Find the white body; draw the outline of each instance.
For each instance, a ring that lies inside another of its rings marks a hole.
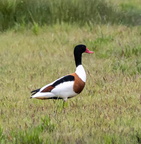
[[[68,97],[72,97],[76,95],[78,94],[76,93],[75,93],[73,89],[74,81],[69,81],[61,83],[56,86],[54,86],[56,87],[52,89],[51,92],[41,92],[42,90],[51,85],[58,80],[60,79],[57,79],[57,80],[47,85],[46,85],[40,89],[40,91],[36,93],[36,94],[31,97],[34,98],[48,98],[57,97],[61,98],[65,100],[67,100]],[[82,65],[79,65],[76,69],[75,73],[80,77],[83,82],[86,82],[86,74],[84,69]],[[61,76],[60,80],[62,78]]]

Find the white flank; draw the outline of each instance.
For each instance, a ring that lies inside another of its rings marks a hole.
[[[32,96],[32,98],[44,98],[59,97],[64,99],[64,100],[68,98],[68,97],[72,97],[78,94],[73,91],[73,87],[74,81],[68,81],[70,82],[65,82],[60,84],[53,89],[52,90],[51,92],[41,92],[43,89],[52,84],[53,83],[51,83],[47,85],[42,88],[41,89],[39,92]]]
[[[60,84],[54,88],[51,92],[57,96],[58,96],[64,99],[65,98],[77,95],[78,94],[74,92],[73,87],[74,81],[68,81],[70,82],[65,82]]]
[[[40,92],[36,93],[36,94],[31,97],[33,98],[50,98],[55,96],[53,93],[49,92]]]

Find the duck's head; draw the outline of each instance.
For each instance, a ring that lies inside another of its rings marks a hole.
[[[84,53],[94,53],[94,52],[89,50],[85,45],[81,44],[76,46],[75,46],[74,50],[74,54],[77,55]]]
[[[90,51],[85,45],[81,44],[79,45],[77,45],[74,49],[74,55],[76,67],[79,65],[81,65],[81,61],[82,53],[93,53],[93,51]]]

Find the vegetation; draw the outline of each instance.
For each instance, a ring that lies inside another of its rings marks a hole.
[[[139,0],[128,0],[115,2],[105,1],[103,5],[105,11],[106,19],[102,18],[103,14],[97,13],[95,16],[96,21],[90,17],[90,21],[85,22],[88,17],[89,6],[85,14],[85,18],[73,18],[68,20],[70,12],[65,12],[66,16],[60,12],[66,7],[71,10],[76,8],[70,4],[79,5],[74,1],[66,1],[62,4],[70,3],[67,6],[60,6],[62,1],[48,1],[42,0],[42,6],[40,6],[41,3],[37,1],[22,1],[0,0],[0,12],[1,10],[0,19],[1,26],[0,41],[0,117],[0,144],[43,144],[54,143],[59,144],[70,143],[119,144],[140,144],[141,142],[141,62],[141,48],[140,43],[141,29],[140,25],[139,13],[141,9]],[[29,99],[31,90],[43,86],[61,76],[75,71],[75,67],[73,59],[73,47],[80,43],[86,44],[89,49],[95,52],[93,55],[83,54],[83,64],[87,73],[87,82],[84,91],[79,95],[74,98],[68,100],[64,109],[62,100],[50,100],[42,101],[33,99]],[[56,3],[57,7],[49,13],[56,12],[51,22],[44,21],[44,15],[42,12],[42,17],[38,17],[38,12],[41,13],[40,9],[45,7],[48,2],[50,10]],[[84,4],[83,2],[78,10],[84,10]],[[18,15],[17,9],[22,13],[20,18]],[[101,6],[102,1],[94,1]],[[3,13],[7,13],[10,8],[8,16],[4,16]],[[98,8],[98,6],[93,8],[92,13]],[[37,2],[39,10],[35,9]],[[23,10],[22,3],[27,10]],[[59,12],[57,6],[62,8]],[[16,19],[12,16],[16,14]],[[9,5],[6,9],[7,2]],[[92,6],[90,3],[86,5]],[[98,9],[102,11],[102,7]],[[70,5],[72,9],[68,8]],[[82,1],[86,3],[87,1]]]
[[[6,30],[10,28],[17,27],[27,27],[35,26],[40,25],[38,26],[50,25],[58,23],[59,24],[63,22],[69,23],[72,24],[76,23],[82,26],[85,24],[107,24],[105,23],[118,24],[135,25],[141,23],[140,18],[140,10],[139,6],[135,5],[134,3],[130,3],[125,1],[125,3],[121,3],[119,6],[115,5],[114,8],[111,3],[103,0],[90,0],[92,1],[84,0],[76,0],[78,1],[72,0],[58,0],[60,1],[54,0],[39,0],[41,1],[35,0],[0,0],[0,31]]]

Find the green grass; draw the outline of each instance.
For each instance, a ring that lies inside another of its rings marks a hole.
[[[86,1],[79,5],[79,1],[55,1],[36,1],[0,0],[0,27],[1,31],[0,36],[0,144],[49,144],[79,143],[86,144],[141,144],[141,62],[141,39],[140,12],[141,8],[139,0],[111,1],[106,0],[103,5],[102,1],[93,0],[90,2]],[[86,44],[89,49],[94,51],[94,54],[83,54],[83,64],[87,73],[87,80],[86,87],[80,95],[68,100],[64,109],[62,100],[48,100],[42,101],[34,99],[30,99],[30,91],[45,85],[50,82],[64,75],[71,73],[75,71],[75,64],[73,60],[73,47],[80,43]],[[85,23],[89,15],[93,11],[88,22]],[[45,20],[45,13],[50,13]],[[84,10],[85,4],[86,3],[88,9]],[[50,15],[53,21],[48,21]],[[94,2],[96,2],[92,11],[91,10]],[[72,11],[73,17],[69,17]],[[98,13],[94,15],[95,9]],[[48,5],[50,9],[45,9]],[[51,15],[53,11],[56,15]],[[78,5],[81,7],[76,9]],[[42,18],[38,16],[42,14]],[[103,15],[102,11],[106,14]]]
[[[6,30],[6,29],[14,27],[15,25],[18,26],[30,27],[37,24],[41,26],[46,25],[50,25],[52,24],[65,22],[70,23],[80,23],[78,24],[83,25],[86,23],[103,21],[104,22],[107,18],[108,20],[108,15],[111,11],[112,9],[110,5],[101,0],[90,0],[92,1],[82,0],[76,1],[62,0],[58,1],[54,0],[55,1],[49,0],[40,0],[42,1],[33,0],[27,1],[29,0],[1,0],[0,3],[0,22],[1,20],[0,26],[0,30]],[[87,8],[85,8],[85,5],[87,5]],[[102,11],[100,10],[103,9]]]
[[[0,57],[1,61],[0,66],[0,88],[1,92],[0,97],[1,102],[0,107],[0,111],[1,115],[0,120],[0,142],[4,144],[7,143],[57,143],[86,143],[107,144],[111,143],[120,144],[133,144],[140,143],[141,139],[141,107],[140,88],[141,84],[140,75],[141,66],[140,49],[140,34],[141,30],[140,27],[134,27],[130,28],[121,25],[117,26],[105,25],[100,25],[80,27],[76,25],[61,24],[42,28],[37,35],[32,30],[19,32],[12,31],[8,31],[0,35]],[[83,64],[87,73],[87,82],[84,91],[76,97],[68,100],[67,104],[63,110],[62,108],[62,100],[55,101],[51,100],[42,101],[29,99],[31,90],[43,86],[61,76],[75,71],[75,67],[73,59],[73,47],[80,43],[85,43],[89,49],[95,51],[94,55],[83,54]],[[133,52],[135,48],[137,52]]]
[[[67,0],[39,0],[41,1],[35,0],[1,0],[0,3],[0,31],[4,31],[8,29],[14,28],[16,29],[20,27],[29,28],[34,27],[35,33],[37,32],[37,27],[40,26],[48,25],[65,23],[72,24],[76,24],[80,26],[84,26],[86,24],[90,25],[91,24],[122,24],[132,26],[141,24],[140,16],[141,10],[140,2],[137,0],[135,2],[131,1],[122,1],[114,2],[110,0],[76,0],[78,1],[72,0],[73,1]]]

